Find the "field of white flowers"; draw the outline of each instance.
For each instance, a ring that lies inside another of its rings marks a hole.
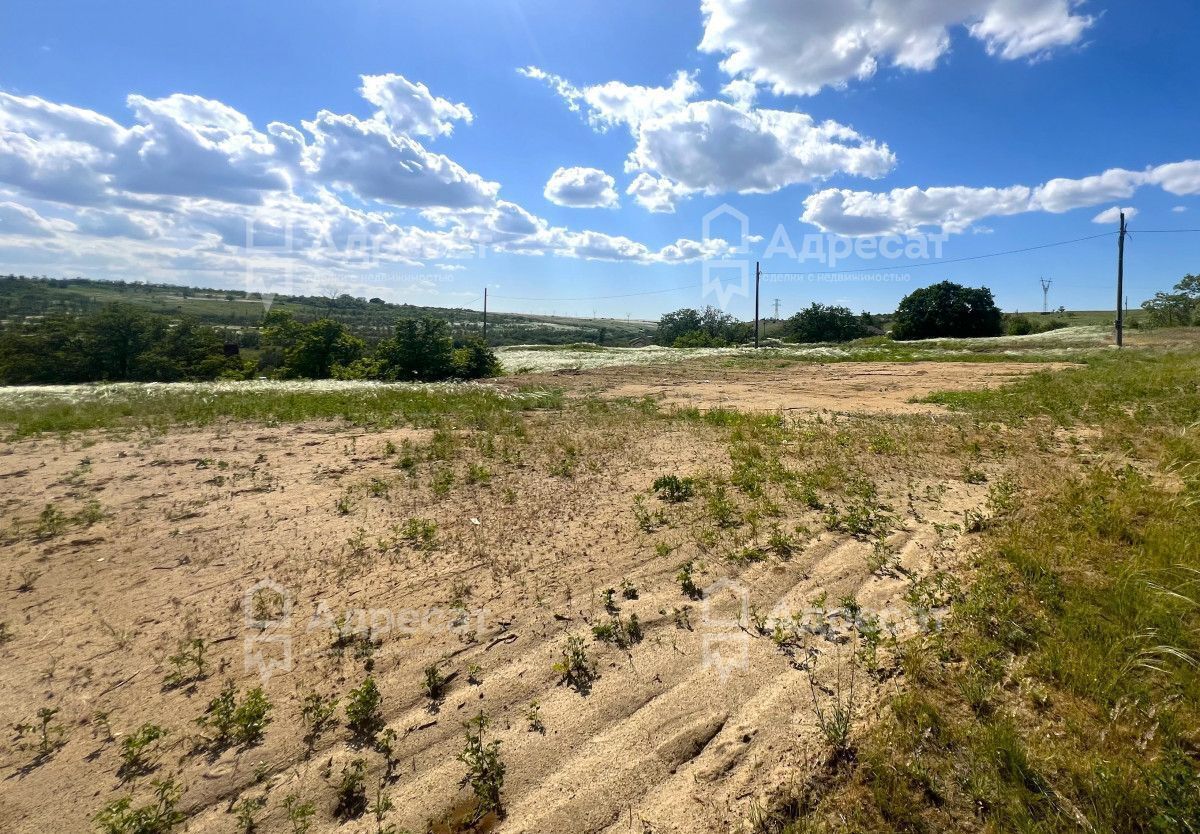
[[[678,349],[655,346],[633,348],[601,347],[593,345],[502,347],[496,351],[506,375],[682,362],[695,359],[743,359],[770,357],[812,362],[858,361],[915,361],[969,359],[974,355],[1016,359],[1067,360],[1108,347],[1110,329],[1098,326],[1083,326],[1024,336],[1012,336],[982,339],[929,340],[898,343],[874,340],[843,345],[784,345],[773,341],[757,351],[752,347]],[[0,406],[11,407],[58,403],[90,402],[172,394],[225,395],[241,393],[360,393],[364,395],[414,389],[460,391],[487,383],[409,383],[327,380],[257,380],[167,383],[111,383],[72,385],[0,387]]]
[[[962,358],[977,354],[1018,359],[1025,358],[1068,359],[1106,346],[1111,334],[1110,328],[1099,326],[1079,326],[1023,336],[1009,336],[980,339],[939,339],[895,343],[875,340],[845,344],[790,345],[774,342],[757,351],[753,347],[705,348],[669,348],[658,346],[627,348],[576,345],[560,347],[538,346],[512,346],[498,349],[497,354],[506,373],[511,374],[593,369],[603,367],[670,363],[702,358],[749,358],[757,354],[803,361],[914,361]]]

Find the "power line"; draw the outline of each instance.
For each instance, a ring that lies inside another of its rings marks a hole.
[[[650,291],[634,293],[611,295],[574,297],[520,297],[490,296],[494,298],[508,300],[535,301],[581,301],[614,299],[663,294],[696,288],[694,283],[679,287]]]
[[[1068,240],[980,255],[907,264],[889,266],[890,269],[910,269],[973,261],[1067,245],[1112,236],[1114,232],[1104,232],[1094,235]],[[812,272],[764,272],[763,275],[782,276],[800,276],[829,274],[836,275],[875,272],[881,271],[879,267],[848,270],[831,270]]]
[[[895,269],[910,269],[968,262],[1074,244],[1111,236],[1116,232],[1103,232],[1095,235],[978,255],[898,265],[888,268]],[[658,295],[694,289],[695,283],[672,288],[632,293],[606,295],[567,297],[523,297],[490,295],[492,299],[523,301],[560,302],[606,300]],[[761,272],[766,276],[798,276],[854,274],[880,271],[879,267],[849,270],[827,270],[812,272]],[[1138,229],[1138,233],[1162,234],[1181,233],[1200,233],[1200,229]],[[469,302],[468,306],[482,300],[481,296]],[[1132,236],[1135,232],[1129,231],[1127,235]]]

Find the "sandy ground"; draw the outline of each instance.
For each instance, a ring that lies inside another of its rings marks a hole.
[[[882,496],[899,520],[890,540],[904,571],[870,572],[870,543],[824,529],[816,511],[787,510],[779,525],[799,531],[795,551],[741,566],[717,557],[697,536],[696,504],[646,504],[667,517],[649,532],[634,518],[633,497],[663,473],[696,474],[728,466],[729,452],[699,430],[630,423],[620,433],[577,426],[534,429],[532,441],[457,434],[459,449],[445,460],[430,459],[430,431],[365,432],[332,425],[226,426],[161,434],[11,442],[0,451],[4,540],[0,618],[11,634],[0,646],[0,719],[6,727],[37,723],[38,709],[52,707],[63,745],[39,759],[35,733],[10,731],[0,752],[0,832],[92,831],[91,815],[126,792],[145,805],[152,779],[172,777],[182,786],[187,832],[239,831],[229,809],[241,799],[265,797],[258,831],[291,832],[282,804],[288,794],[315,803],[314,831],[374,832],[371,815],[340,825],[333,817],[336,786],[348,762],[364,759],[370,799],[379,784],[396,805],[386,818],[403,830],[451,830],[438,824],[469,798],[459,760],[465,720],[483,711],[507,765],[501,832],[734,832],[820,762],[827,750],[816,725],[814,698],[829,710],[858,640],[838,601],[852,594],[866,613],[904,636],[919,627],[905,595],[917,580],[960,563],[968,537],[950,527],[984,502],[988,487],[930,471],[917,478],[881,466]],[[660,368],[550,376],[582,390],[736,407],[913,410],[909,397],[938,388],[1000,383],[1029,365],[814,365],[756,374],[730,372],[695,383]],[[345,697],[369,669],[379,683],[385,725],[396,733],[391,779],[379,752],[350,743],[340,705],[335,725],[307,750],[299,711],[305,694]],[[274,707],[263,743],[212,755],[196,751],[197,719],[228,679],[242,691],[261,683]],[[616,598],[622,619],[637,614],[646,638],[626,650],[592,640],[591,625],[609,620],[601,594],[624,583],[637,588],[636,599]],[[149,774],[118,779],[121,740],[146,721],[168,729]],[[599,675],[587,695],[563,685],[552,668],[569,633],[583,637]],[[207,676],[189,687],[167,687],[168,658],[190,637],[207,641]],[[854,710],[865,720],[895,680],[885,649],[879,675],[858,674]],[[71,517],[97,501],[105,517],[39,536],[38,515],[50,503]],[[247,591],[268,580],[287,596],[287,618],[248,610]],[[336,650],[334,618],[345,611],[348,622],[376,625],[375,640]],[[397,528],[413,517],[437,521],[436,543],[427,549],[404,540]],[[432,704],[422,689],[423,669],[436,662],[450,678],[445,698]],[[711,590],[703,600],[685,597],[675,574],[686,560],[696,560],[696,583]],[[756,626],[752,617],[803,623],[782,647]],[[552,474],[566,447],[579,449],[572,477]],[[440,497],[430,487],[447,470],[456,474],[454,487]],[[259,656],[289,661],[264,680]],[[531,729],[527,712],[536,701],[544,731]],[[409,453],[420,462],[406,470],[396,464]],[[735,530],[751,546],[766,537]]]
[[[936,391],[994,387],[1033,372],[1065,366],[1053,363],[990,362],[986,363],[932,362],[848,362],[824,364],[789,364],[781,361],[779,368],[724,366],[716,362],[602,368],[585,371],[562,371],[506,377],[503,385],[535,384],[610,397],[649,397],[668,405],[797,413],[824,410],[839,413],[924,413],[941,411],[940,406],[910,402]]]

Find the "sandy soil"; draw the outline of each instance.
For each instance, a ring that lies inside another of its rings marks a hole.
[[[706,408],[724,407],[745,410],[793,412],[828,411],[839,413],[925,413],[942,411],[940,406],[910,402],[936,391],[976,389],[1000,385],[1027,374],[1065,366],[1053,363],[990,362],[986,363],[928,362],[850,362],[823,364],[780,363],[778,368],[731,366],[706,362],[605,368],[583,371],[562,371],[506,377],[502,385],[543,385],[611,397],[650,397],[665,404]]]
[[[827,749],[815,724],[814,695],[828,710],[857,642],[849,618],[836,602],[847,595],[902,636],[918,627],[905,596],[914,581],[959,564],[967,537],[947,527],[983,503],[988,488],[930,470],[917,478],[880,463],[881,498],[893,507],[900,525],[890,538],[904,571],[870,572],[870,543],[824,530],[816,511],[788,511],[780,526],[800,530],[795,551],[738,567],[698,542],[695,501],[675,506],[647,499],[668,521],[649,533],[635,520],[632,497],[663,473],[695,474],[728,467],[729,452],[701,430],[629,423],[619,432],[580,425],[534,427],[532,441],[457,435],[458,449],[445,460],[431,459],[429,431],[364,432],[331,425],[264,427],[236,425],[158,435],[22,441],[0,451],[0,512],[5,530],[0,617],[12,634],[0,647],[0,719],[6,727],[36,723],[39,708],[57,708],[50,725],[63,731],[62,747],[38,759],[35,733],[10,732],[0,753],[0,831],[89,831],[96,810],[127,792],[146,804],[152,779],[172,777],[186,789],[181,803],[191,832],[237,831],[230,808],[241,799],[266,796],[258,831],[291,832],[282,801],[291,793],[316,804],[313,831],[374,832],[370,814],[341,826],[333,818],[336,785],[349,761],[365,759],[370,799],[380,781],[395,804],[386,821],[421,832],[463,807],[470,791],[460,785],[464,721],[483,711],[507,765],[503,833],[734,831],[817,765]],[[909,411],[908,397],[936,388],[995,383],[1029,366],[813,366],[691,383],[660,368],[598,372],[575,387],[717,405],[846,409],[863,405]],[[379,753],[350,744],[342,715],[309,751],[302,738],[301,701],[310,692],[344,699],[369,669],[379,683],[386,725],[396,733],[392,780]],[[195,750],[199,717],[227,679],[243,690],[262,683],[274,710],[262,744],[211,755]],[[609,620],[600,594],[624,582],[637,587],[636,599],[616,598],[622,618],[637,614],[646,638],[627,650],[592,640],[591,625]],[[146,721],[169,729],[149,774],[124,782],[118,776],[121,740]],[[564,685],[552,668],[568,633],[583,636],[600,675],[586,696]],[[208,643],[208,676],[188,688],[163,685],[181,640],[199,637]],[[266,579],[286,593],[290,617],[260,624],[246,591]],[[333,616],[358,611],[379,629],[368,652],[362,640],[338,651]],[[106,515],[95,523],[73,522],[56,535],[38,535],[38,516],[48,503],[72,517],[95,500]],[[887,671],[857,678],[854,709],[865,719],[893,683]],[[742,615],[742,601],[769,624],[804,612],[796,639],[781,647]],[[437,521],[436,543],[427,549],[402,540],[397,528],[413,517]],[[443,701],[431,703],[422,690],[423,669],[436,662],[451,679]],[[696,583],[712,590],[705,601],[685,597],[675,573],[689,559],[697,560]],[[282,660],[286,648],[291,662],[263,681],[257,653]],[[568,447],[579,454],[572,477],[551,475]],[[454,488],[439,498],[429,486],[446,470],[456,473]],[[532,730],[526,712],[537,701],[544,732]],[[416,458],[415,477],[396,465],[407,453]],[[752,546],[766,536],[734,531]]]

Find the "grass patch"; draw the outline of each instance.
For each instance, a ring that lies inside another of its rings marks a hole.
[[[944,630],[904,647],[906,690],[891,701],[881,721],[860,741],[856,763],[809,785],[785,831],[1063,831],[1195,832],[1200,815],[1200,560],[1200,476],[1195,472],[1200,446],[1194,427],[1200,411],[1200,355],[1168,354],[1157,357],[1122,355],[1091,361],[1083,368],[1029,377],[997,391],[937,396],[938,400],[989,418],[1018,422],[1041,415],[1063,425],[1094,421],[1104,426],[1099,442],[1143,456],[1137,468],[1113,461],[1073,475],[1069,469],[1045,466],[1024,495],[1008,490],[985,529],[979,573],[953,610]]]
[[[1059,426],[1080,423],[1111,426],[1116,421],[1125,429],[1135,426],[1191,424],[1200,414],[1200,355],[1194,352],[1155,354],[1128,351],[1088,359],[1080,368],[1035,373],[1002,388],[964,392],[941,392],[933,394],[923,400],[1015,424],[1031,417],[1047,417]]]
[[[51,393],[12,391],[0,397],[0,424],[9,430],[9,440],[44,433],[62,433],[101,429],[165,429],[175,426],[204,426],[224,419],[270,423],[290,423],[314,420],[343,420],[351,424],[379,428],[401,425],[428,427],[460,425],[500,432],[516,425],[522,411],[561,407],[561,392],[538,390],[510,394],[478,385],[381,385],[322,383],[216,383],[212,384],[80,386]]]

